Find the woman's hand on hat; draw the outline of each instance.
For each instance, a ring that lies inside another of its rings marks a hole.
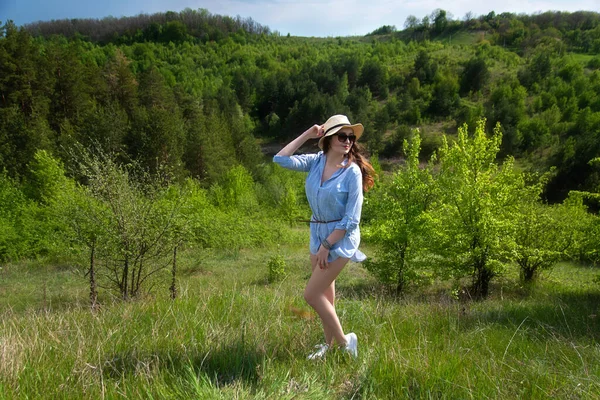
[[[315,124],[310,128],[306,131],[305,131],[303,135],[305,135],[306,139],[316,139],[321,138],[324,134],[324,126],[322,125]]]
[[[317,139],[318,138],[319,138],[323,136],[324,136],[325,132],[324,127],[324,125],[318,125]]]

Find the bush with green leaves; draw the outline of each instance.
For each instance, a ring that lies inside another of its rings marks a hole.
[[[565,249],[559,246],[560,235],[565,234],[562,230],[563,226],[558,224],[557,209],[541,203],[538,199],[530,199],[526,189],[522,191],[523,197],[514,218],[516,228],[515,235],[515,261],[519,267],[521,280],[526,283],[534,281],[541,271],[551,268],[556,262],[560,260]]]
[[[58,199],[62,191],[69,185],[64,168],[59,160],[53,157],[46,150],[40,150],[35,153],[33,161],[28,165],[29,169],[28,177],[24,188],[27,196],[41,204],[48,204]]]
[[[44,150],[38,150],[34,156],[34,160],[28,165],[29,170],[27,178],[24,184],[24,193],[35,202],[30,206],[29,215],[34,219],[36,224],[33,228],[35,239],[34,254],[39,255],[57,256],[69,253],[72,243],[68,241],[67,233],[68,227],[66,219],[60,217],[68,200],[68,193],[72,192],[75,185],[74,181],[66,176],[66,171],[61,161]]]
[[[515,227],[513,217],[521,193],[522,175],[514,169],[513,160],[509,157],[500,167],[496,162],[502,138],[499,124],[494,130],[492,136],[488,138],[485,132],[485,119],[478,123],[474,136],[469,138],[467,125],[460,128],[456,142],[449,145],[445,137],[439,158],[439,174],[437,179],[442,206],[436,208],[437,238],[431,242],[436,244],[436,251],[442,258],[441,267],[456,277],[471,276],[472,282],[471,290],[474,297],[487,297],[490,281],[503,270],[513,258]]]
[[[271,212],[274,219],[284,221],[293,227],[300,219],[310,219],[310,211],[306,197],[304,193],[304,186],[306,174],[288,170],[274,163],[268,163],[262,165],[259,171],[256,193],[262,207],[260,208]]]
[[[372,218],[368,238],[379,246],[376,258],[367,260],[364,266],[382,282],[396,284],[396,295],[401,293],[407,284],[425,276],[425,266],[428,262],[427,244],[432,236],[433,225],[429,211],[435,199],[435,191],[432,172],[433,166],[432,162],[425,168],[420,168],[419,159],[421,139],[418,131],[414,131],[410,141],[404,141],[404,152],[406,156],[406,162],[393,176],[392,180],[387,184],[382,184],[370,198],[369,207]]]
[[[600,69],[600,56],[597,56],[590,59],[587,64],[587,67],[591,69]]]
[[[585,208],[584,204],[600,204],[600,185],[597,185],[593,191],[571,191],[565,203],[573,210],[570,220],[570,228],[569,232],[573,242],[571,254],[581,262],[590,263],[594,265],[600,265],[600,216],[596,213],[581,212]],[[600,170],[600,156],[589,161],[589,165],[598,171]]]
[[[513,220],[515,227],[515,239],[514,258],[520,269],[521,280],[526,283],[534,281],[541,271],[547,270],[554,266],[559,260],[563,259],[581,243],[580,237],[589,218],[588,214],[580,198],[573,196],[562,203],[553,205],[548,205],[541,200],[542,192],[552,173],[546,173],[534,184],[526,185],[524,178],[519,184],[521,188]]]
[[[268,265],[268,278],[269,282],[274,282],[279,281],[285,277],[286,271],[286,265],[285,260],[282,256],[278,254],[270,258]]]
[[[151,175],[137,164],[120,165],[111,157],[102,153],[93,154],[82,152],[80,164],[80,172],[87,182],[87,186],[78,188],[73,194],[70,216],[77,241],[89,248],[90,252],[97,260],[97,269],[99,284],[115,291],[125,300],[138,296],[149,290],[160,281],[160,275],[164,273],[172,260],[173,249],[181,244],[187,231],[187,222],[183,217],[185,202],[189,197],[184,192],[185,188],[178,188],[165,184],[169,180],[160,174]],[[90,264],[95,265],[93,259]]]
[[[234,209],[249,212],[255,211],[258,205],[253,178],[245,167],[240,164],[229,169],[221,179],[221,181],[212,185],[211,192],[213,201],[218,208],[225,210],[229,210]]]
[[[280,219],[274,217],[269,206],[266,210],[256,209],[249,211],[227,207],[223,209],[212,202],[215,195],[214,186],[207,190],[202,187],[199,182],[190,179],[184,182],[185,189],[184,194],[188,197],[185,201],[185,205],[182,211],[187,224],[187,232],[188,240],[191,244],[205,248],[211,248],[220,249],[227,252],[235,252],[242,248],[260,247],[279,242],[285,238],[289,230]]]
[[[292,183],[286,182],[284,189],[284,193],[280,200],[279,207],[280,214],[283,219],[289,222],[290,226],[293,226],[300,216],[298,205],[298,197],[296,189]]]
[[[28,251],[29,246],[26,232],[28,227],[32,225],[31,216],[29,212],[34,203],[26,198],[18,186],[16,182],[8,177],[4,171],[0,175],[0,261],[4,261],[15,260],[30,255]]]
[[[70,244],[66,239],[66,232],[68,228],[63,219],[59,218],[60,210],[63,204],[62,194],[74,184],[65,175],[62,163],[45,151],[41,150],[34,154],[34,159],[28,166],[29,170],[24,184],[20,184],[7,176],[5,172],[0,173],[0,260],[13,260],[43,256],[57,256],[70,252]]]

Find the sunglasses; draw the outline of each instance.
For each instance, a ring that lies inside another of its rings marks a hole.
[[[339,142],[344,143],[349,139],[351,143],[354,143],[356,140],[356,136],[354,135],[349,135],[337,133],[334,135],[336,135]]]

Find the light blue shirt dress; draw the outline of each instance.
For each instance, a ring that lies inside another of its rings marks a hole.
[[[285,168],[296,171],[308,172],[305,187],[307,198],[313,214],[311,220],[320,221],[334,221],[326,223],[310,223],[310,252],[316,255],[322,240],[327,238],[335,229],[345,230],[346,234],[342,239],[335,243],[329,253],[328,262],[331,262],[340,257],[349,258],[353,261],[358,262],[364,261],[367,257],[358,248],[360,241],[360,232],[359,225],[363,201],[362,174],[359,167],[354,162],[348,168],[340,168],[326,181],[321,184],[322,177],[326,162],[326,155],[322,152],[315,154],[307,154],[288,156],[274,156],[273,161]],[[347,164],[348,160],[344,159],[343,166]]]

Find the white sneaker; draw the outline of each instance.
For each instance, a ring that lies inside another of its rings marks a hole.
[[[358,344],[358,342],[357,337],[355,333],[350,333],[346,335],[345,336],[347,340],[347,344],[344,348],[345,353],[346,352],[355,358],[357,358],[358,354],[357,348]]]
[[[307,360],[314,360],[324,358],[326,353],[329,349],[329,346],[326,344],[320,344],[315,346],[318,350],[311,354],[307,357]]]

